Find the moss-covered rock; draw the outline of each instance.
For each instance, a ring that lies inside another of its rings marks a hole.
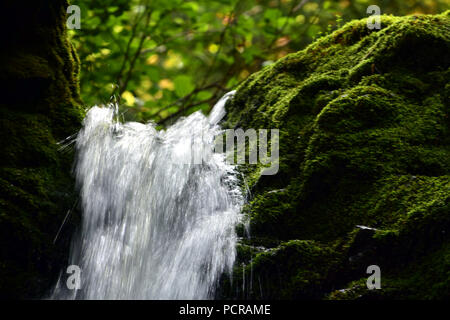
[[[319,39],[304,50],[286,57],[254,74],[240,85],[235,96],[226,106],[228,113],[224,125],[230,128],[280,129],[280,171],[274,176],[260,176],[258,166],[247,165],[242,168],[252,196],[245,210],[250,218],[251,242],[261,238],[283,243],[271,251],[255,252],[243,273],[240,265],[235,269],[236,287],[242,287],[242,278],[252,276],[254,286],[259,276],[264,279],[255,295],[264,298],[437,298],[450,298],[448,254],[450,227],[450,11],[437,15],[422,15],[402,17],[382,16],[380,30],[368,30],[366,19],[351,22],[333,33]],[[373,263],[381,267],[383,290],[369,291],[366,286],[366,268]],[[315,248],[313,256],[301,249],[307,244]],[[295,246],[294,252],[286,250]]]
[[[0,218],[0,298],[40,298],[51,283],[51,278],[57,276],[68,245],[70,232],[66,232],[54,243],[55,237],[68,210],[74,205],[73,182],[70,176],[71,154],[59,152],[57,142],[76,132],[80,124],[82,113],[78,84],[79,61],[67,37],[66,16],[67,1],[37,1],[27,4],[16,1],[2,1],[0,23],[2,50],[0,57]]]

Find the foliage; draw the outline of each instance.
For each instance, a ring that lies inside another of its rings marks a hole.
[[[114,93],[119,99],[126,118],[140,120],[153,120],[164,125],[179,117],[200,109],[206,112],[223,93],[230,90],[254,72],[289,53],[302,49],[314,39],[322,34],[329,33],[345,22],[366,17],[366,8],[372,4],[379,5],[383,13],[400,15],[416,13],[435,13],[443,11],[448,4],[446,0],[430,1],[376,1],[360,0],[356,1],[292,0],[199,0],[195,1],[173,0],[73,0],[72,3],[81,7],[81,30],[71,30],[71,36],[81,60],[81,94],[86,106],[108,102]]]

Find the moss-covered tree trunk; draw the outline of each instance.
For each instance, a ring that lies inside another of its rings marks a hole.
[[[2,48],[0,59],[0,239],[0,298],[38,298],[43,295],[58,272],[69,242],[64,229],[60,238],[54,243],[55,237],[68,209],[74,205],[73,184],[70,176],[71,154],[59,152],[57,142],[76,132],[82,115],[78,83],[79,62],[72,46],[68,40],[66,28],[66,11],[68,3],[62,0],[25,2],[4,0],[0,6],[0,26]]]

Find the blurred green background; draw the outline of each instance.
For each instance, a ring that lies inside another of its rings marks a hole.
[[[115,95],[127,120],[147,121],[152,120],[164,127],[180,116],[186,115],[198,110],[208,111],[221,95],[233,88],[252,73],[289,53],[301,50],[315,39],[334,30],[350,20],[368,17],[366,10],[369,5],[379,5],[382,14],[403,15],[440,13],[450,8],[450,0],[406,0],[386,1],[364,0],[349,1],[297,0],[200,0],[196,1],[174,0],[75,0],[71,3],[81,8],[81,30],[70,30],[70,36],[77,49],[81,62],[81,94],[86,106],[109,103]]]

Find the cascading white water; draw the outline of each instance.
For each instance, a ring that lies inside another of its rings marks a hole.
[[[81,290],[68,290],[61,276],[51,298],[59,299],[212,299],[219,279],[224,272],[231,272],[235,257],[236,234],[235,227],[241,220],[242,195],[238,186],[234,167],[226,163],[224,154],[214,153],[214,137],[221,133],[218,123],[225,114],[224,103],[234,92],[230,92],[217,103],[209,117],[197,112],[179,121],[164,131],[157,131],[154,124],[144,124],[133,122],[119,123],[117,111],[111,106],[103,108],[92,107],[84,120],[83,126],[76,138],[76,180],[80,190],[82,214],[82,223],[71,253],[70,264],[79,266],[81,270]],[[203,160],[202,164],[192,160],[192,156]]]

